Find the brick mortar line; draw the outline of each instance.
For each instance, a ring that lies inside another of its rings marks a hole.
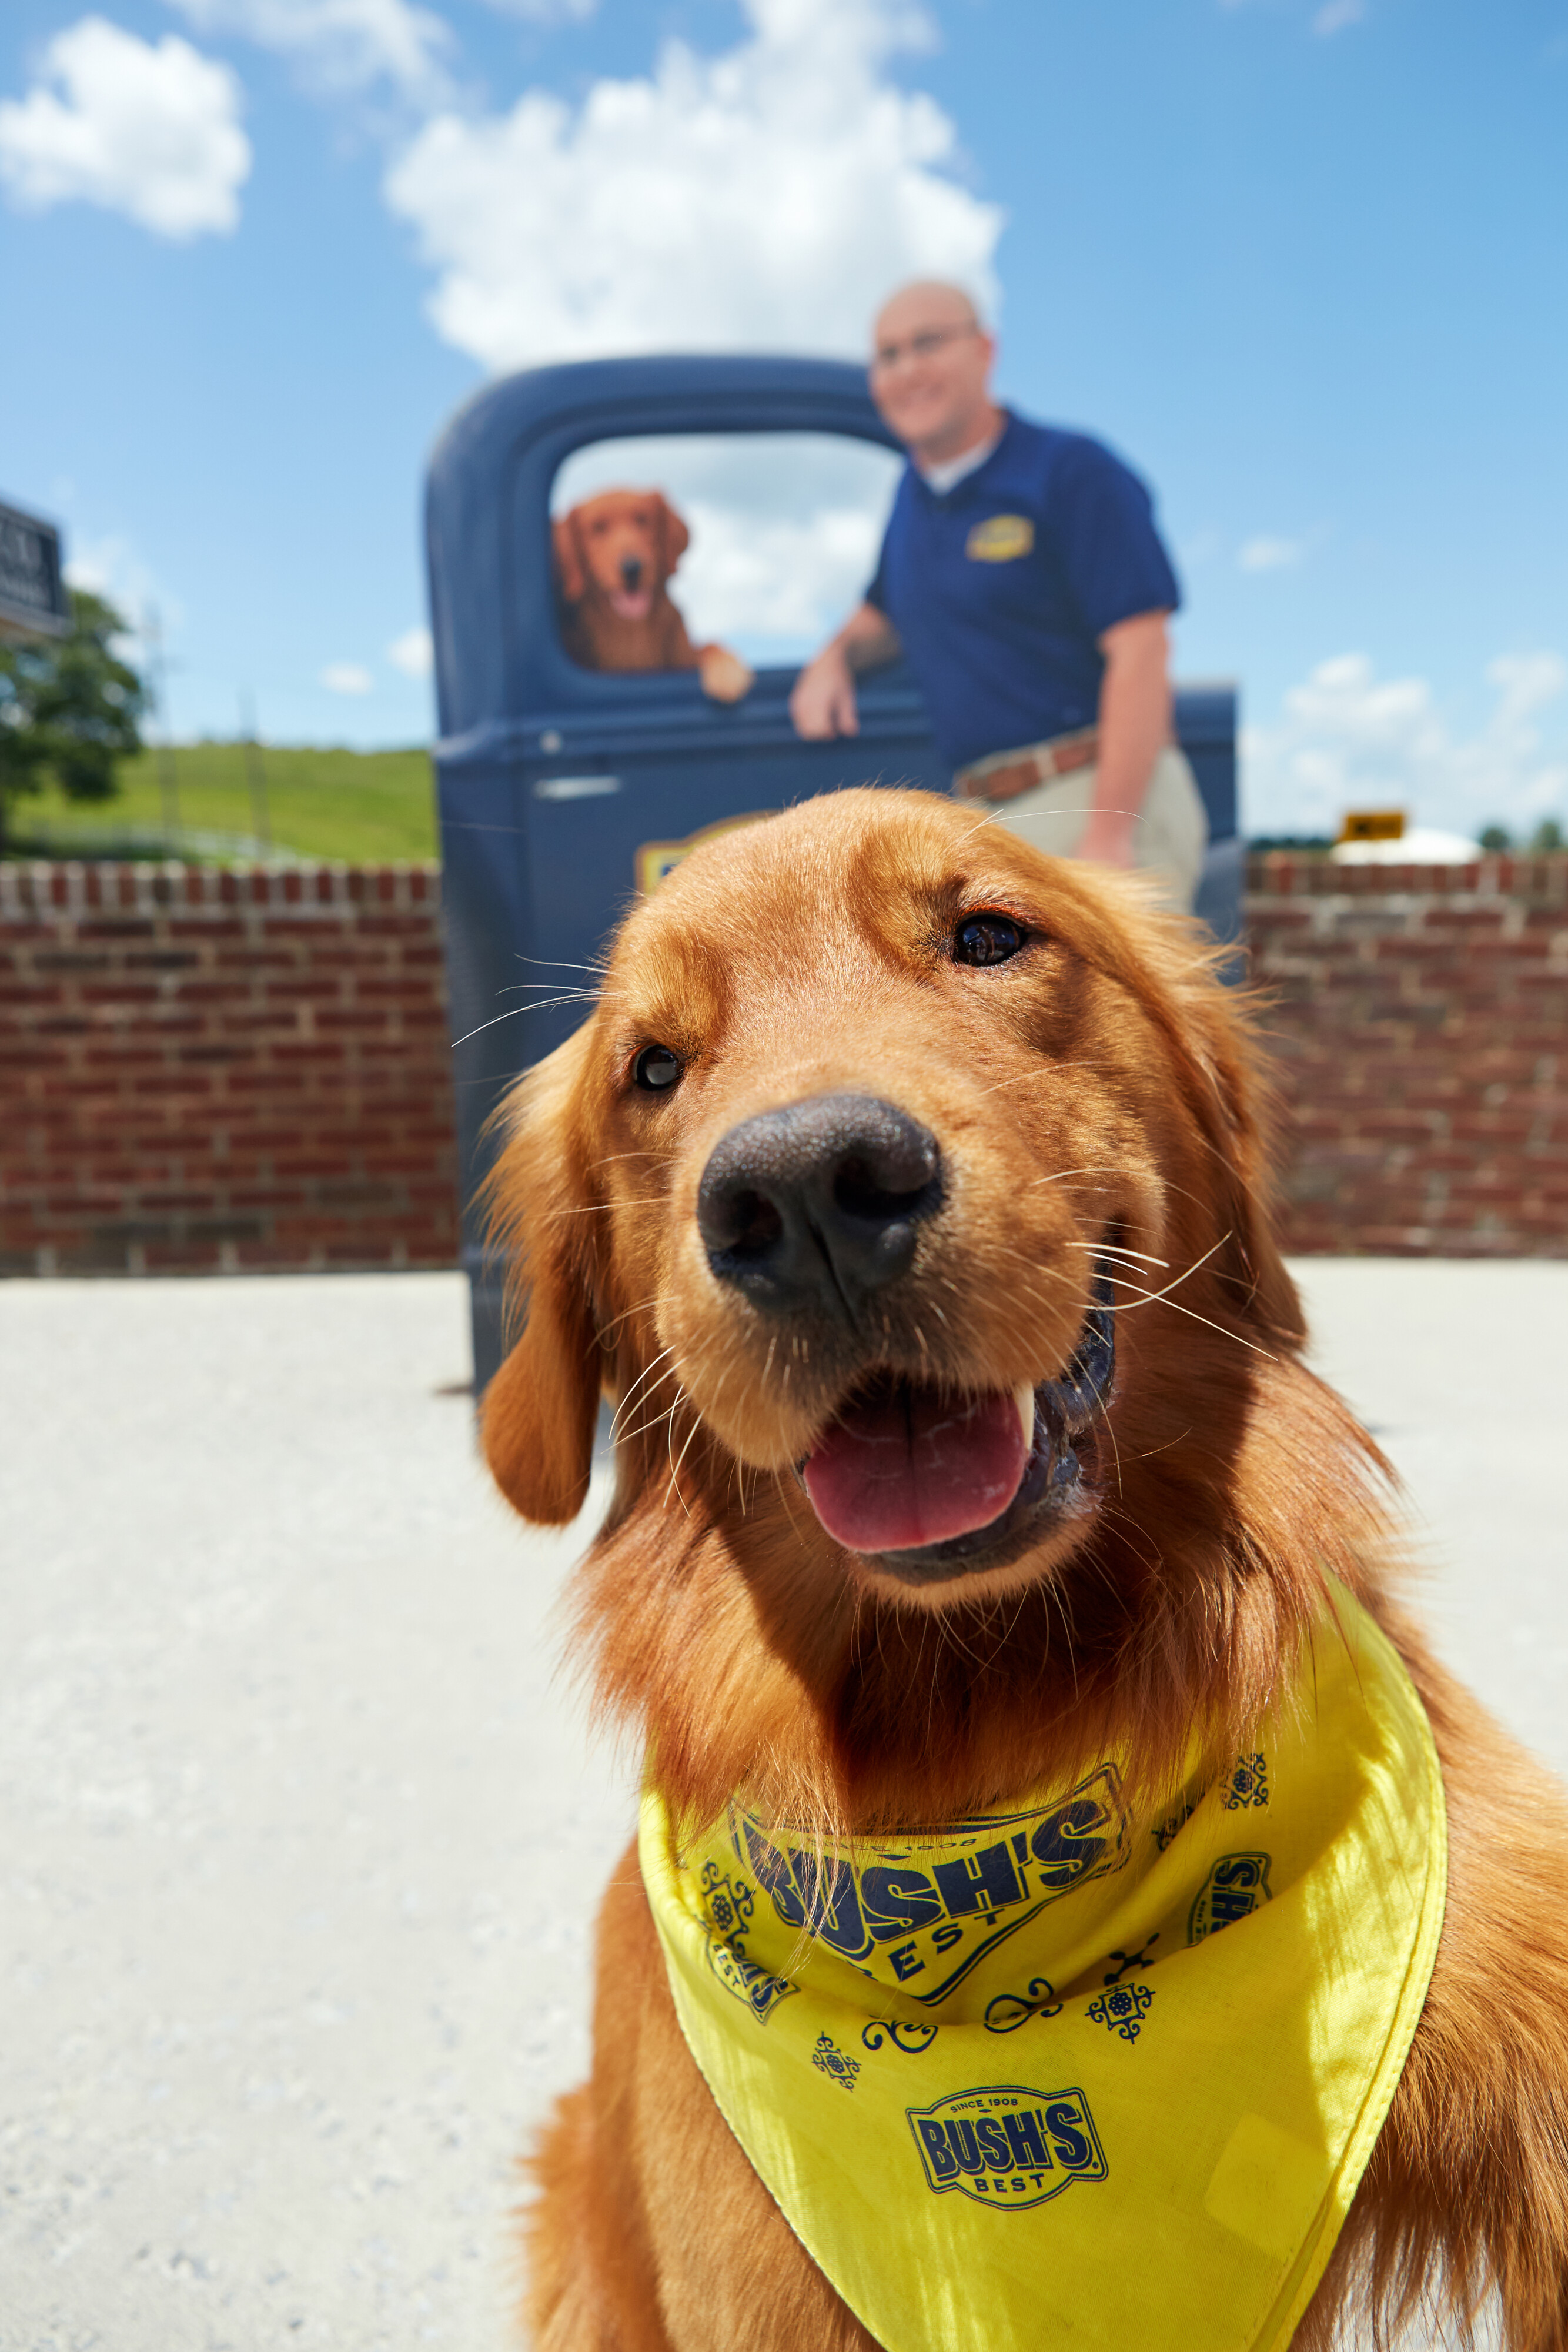
[[[291,867],[245,866],[216,868],[172,864],[63,861],[0,861],[0,921],[61,915],[261,910],[305,914],[354,909],[402,911],[440,906],[442,868],[434,861],[396,862],[370,866],[324,861]]]

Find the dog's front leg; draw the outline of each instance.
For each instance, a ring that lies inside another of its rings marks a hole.
[[[530,2286],[527,2307],[538,2352],[876,2352],[870,2337],[805,2252],[722,2117],[680,2032],[633,1846],[616,1868],[600,1915],[592,2081],[561,2103],[532,2168],[542,2191],[528,2218]]]
[[[634,1843],[616,1866],[598,1921],[593,2069],[590,2081],[560,2100],[527,2167],[538,2193],[523,2216],[528,2276],[523,2312],[534,2352],[674,2352],[661,2318],[657,2265],[643,2196],[636,2095],[652,1999],[663,1989],[650,1976],[651,1930]]]

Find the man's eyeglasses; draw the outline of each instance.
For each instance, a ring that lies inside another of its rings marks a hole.
[[[950,342],[978,333],[979,330],[972,324],[943,330],[931,330],[919,332],[900,342],[879,344],[873,353],[872,367],[874,373],[889,373],[907,359],[922,360],[933,356]]]

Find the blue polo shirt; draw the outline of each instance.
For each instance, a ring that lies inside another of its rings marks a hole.
[[[1140,478],[1107,448],[1088,436],[1035,425],[1009,413],[1001,439],[984,463],[942,496],[908,465],[895,494],[877,571],[865,597],[896,626],[943,755],[954,767],[1092,725],[1097,719],[1103,661],[1096,640],[1112,625],[1145,612],[1176,610],[1181,593],[1154,521],[1151,496]]]

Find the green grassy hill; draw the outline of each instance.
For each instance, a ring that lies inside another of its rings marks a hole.
[[[165,752],[148,751],[119,767],[120,790],[112,801],[84,807],[51,792],[11,801],[7,848],[10,856],[85,857],[177,856],[206,862],[233,863],[256,856],[269,838],[275,855],[368,864],[434,858],[437,853],[433,780],[428,754],[421,748],[363,754],[343,749],[260,748],[259,791],[256,793],[246,745],[204,741]],[[172,769],[172,792],[166,801],[162,770]]]

